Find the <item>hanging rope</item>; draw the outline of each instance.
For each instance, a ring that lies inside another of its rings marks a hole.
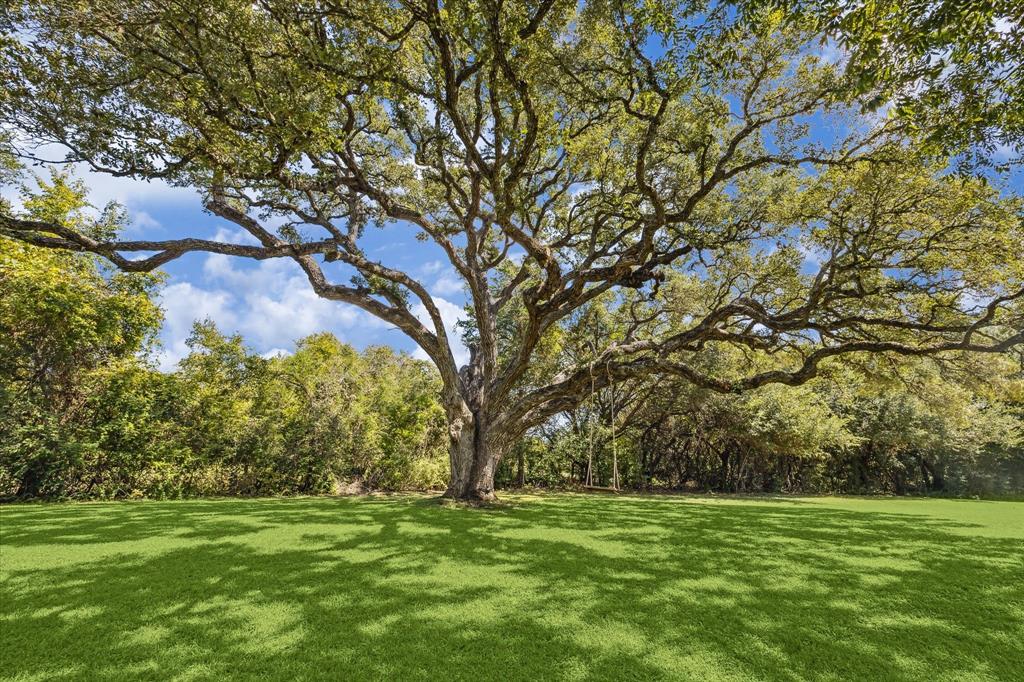
[[[593,360],[591,359],[589,365],[589,370],[591,386],[590,387],[590,407],[589,424],[588,463],[585,484],[588,488],[593,485],[593,461],[594,439],[594,407],[595,381],[593,369]]]
[[[608,377],[610,393],[610,419],[611,443],[613,458],[613,470],[612,487],[615,491],[619,489],[619,474],[617,464],[617,450],[615,425],[616,421],[615,400],[615,384],[611,371],[610,358],[606,364],[606,370]]]

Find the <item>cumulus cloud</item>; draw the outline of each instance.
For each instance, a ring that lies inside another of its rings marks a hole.
[[[258,245],[259,243],[253,235],[246,230],[241,228],[235,229],[230,229],[223,227],[219,227],[212,238],[215,241],[236,244],[247,244]]]
[[[76,175],[82,179],[90,191],[90,202],[101,207],[113,200],[131,209],[145,204],[188,202],[199,203],[199,194],[193,189],[172,186],[161,180],[144,181],[127,178],[115,178],[109,175],[90,171],[81,164],[75,164]]]
[[[455,294],[463,291],[464,285],[463,281],[457,277],[454,271],[450,270],[435,281],[431,288],[431,293],[442,296]]]
[[[239,305],[238,331],[258,347],[286,347],[299,338],[320,331],[331,331],[341,338],[346,330],[361,322],[365,315],[355,307],[321,298],[312,289],[306,277],[295,262],[284,259],[273,259],[260,262],[256,267],[236,267],[237,261],[221,254],[212,254],[204,262],[204,275],[207,280],[235,291]]]
[[[161,369],[169,370],[189,352],[185,342],[195,321],[209,318],[225,333],[239,333],[251,347],[265,356],[290,352],[297,340],[314,333],[326,331],[359,347],[373,343],[386,343],[404,347],[410,342],[404,337],[398,338],[392,325],[354,306],[321,298],[314,292],[301,268],[290,259],[270,259],[256,263],[220,254],[208,254],[203,261],[200,275],[201,285],[188,282],[175,283],[165,289],[162,302],[166,312],[166,324],[162,335],[164,350],[159,359]],[[454,325],[464,316],[461,306],[439,296],[436,301],[452,338],[459,363],[468,360],[468,352],[460,341]],[[251,239],[247,233],[221,229],[213,236],[216,241],[243,243]],[[413,312],[429,325],[429,320],[423,305],[417,305]],[[425,357],[420,350],[416,357]]]
[[[805,265],[810,266],[816,266],[823,262],[827,255],[819,249],[811,247],[803,243],[799,243],[795,246],[803,258]]]
[[[161,370],[172,370],[189,351],[186,343],[195,322],[210,318],[224,333],[240,333],[256,352],[274,357],[291,352],[297,339],[324,330],[360,346],[371,343],[386,343],[409,348],[409,339],[397,336],[393,326],[355,307],[317,297],[304,274],[294,261],[275,259],[254,263],[212,253],[202,260],[198,274],[190,269],[177,275],[158,297],[166,319],[161,333],[162,349],[156,359]],[[82,164],[74,164],[74,171],[89,189],[89,201],[98,210],[113,200],[127,208],[131,226],[127,230],[135,239],[182,227],[166,216],[173,215],[193,220],[202,208],[200,195],[195,189],[176,187],[162,181],[141,181],[92,172]],[[454,326],[464,316],[461,306],[446,299],[461,292],[462,284],[444,259],[427,261],[415,269],[436,298],[452,339],[457,360],[464,363],[469,357]],[[214,241],[253,244],[257,241],[245,230],[220,228],[213,236]],[[60,162],[66,151],[56,145],[33,149],[36,156]],[[17,187],[2,187],[0,193],[19,205]],[[382,246],[377,249],[394,251],[404,246],[400,241]],[[272,230],[284,219],[273,219],[267,223]],[[425,318],[425,309],[418,305],[418,314]]]
[[[240,333],[251,346],[266,353],[286,352],[297,339],[321,331],[329,331],[341,338],[365,316],[357,308],[320,298],[312,290],[305,276],[294,262],[281,259],[262,261],[255,267],[240,267],[229,256],[210,254],[203,263],[203,276],[206,286],[198,286],[189,282],[174,283],[164,289],[160,302],[165,312],[165,322],[162,337],[164,349],[158,359],[160,367],[165,370],[172,369],[188,351],[186,341],[195,322],[210,318],[224,333]],[[218,233],[218,241],[235,241],[228,235]]]
[[[208,290],[197,287],[188,282],[179,282],[167,286],[160,294],[159,302],[164,312],[164,324],[162,334],[163,349],[156,359],[161,370],[171,371],[189,351],[186,341],[196,321],[211,319],[223,329],[233,328],[237,322],[237,317],[233,309],[234,298],[231,293],[223,290]]]
[[[435,275],[445,269],[445,263],[440,260],[434,260],[424,263],[420,268],[420,272],[424,275]]]
[[[210,318],[224,333],[240,333],[248,343],[265,357],[276,357],[289,352],[297,339],[325,330],[344,340],[352,340],[357,344],[395,342],[391,325],[353,306],[320,298],[311,288],[303,272],[294,262],[284,259],[270,259],[253,265],[221,254],[209,254],[204,261],[202,269],[203,287],[184,281],[165,288],[161,300],[166,320],[162,336],[164,349],[158,359],[161,369],[170,370],[189,352],[186,343],[194,322]],[[469,352],[461,340],[461,332],[456,325],[467,316],[462,306],[436,294],[433,299],[440,312],[451,341],[455,358],[460,365],[468,362]],[[423,304],[416,304],[412,309],[417,318],[432,329],[432,324]],[[239,241],[245,238],[242,234],[220,231],[215,238],[219,241]],[[424,360],[428,356],[418,348],[413,355]]]
[[[469,362],[469,352],[461,338],[461,329],[457,328],[457,323],[468,318],[463,307],[438,296],[434,296],[432,299],[440,314],[443,322],[448,333],[454,358],[459,367]],[[430,329],[434,327],[423,303],[417,303],[412,309],[413,314],[425,325]],[[412,357],[424,360],[430,360],[423,348],[417,348]]]
[[[1001,162],[1010,160],[1018,157],[1024,155],[1024,148],[1018,147],[1018,146],[1006,143],[997,143],[992,151],[992,157],[996,160]]]
[[[848,54],[836,41],[829,39],[822,43],[815,54],[824,62],[833,65],[840,65],[848,59]]]
[[[437,259],[425,262],[416,270],[423,280],[433,279],[433,283],[427,287],[432,295],[443,297],[448,296],[462,292],[464,288],[464,283],[453,267],[443,260]]]
[[[198,202],[198,193],[193,189],[173,186],[162,180],[141,180],[125,177],[115,177],[106,173],[94,172],[87,164],[79,162],[71,165],[76,176],[83,180],[90,191],[90,202],[99,208],[114,200],[130,208],[153,202],[167,203],[185,201]],[[60,144],[48,144],[35,146],[28,144],[22,144],[39,158],[61,164],[66,157],[67,149]]]
[[[299,338],[321,331],[333,331],[336,336],[344,337],[344,330],[355,325],[361,316],[357,310],[349,306],[318,297],[303,279],[293,278],[286,281],[278,291],[258,294],[247,294],[245,300],[247,311],[241,330],[246,337],[255,340],[261,345],[281,345],[288,344]]]
[[[139,233],[150,232],[159,230],[163,227],[160,222],[147,212],[143,210],[139,210],[129,213],[132,222],[127,230],[132,233]]]
[[[134,235],[149,233],[161,230],[162,226],[146,208],[156,205],[168,205],[183,206],[191,204],[196,209],[200,208],[200,197],[195,189],[173,186],[162,180],[142,180],[125,177],[117,177],[91,170],[87,164],[79,162],[70,165],[70,171],[88,187],[88,200],[96,213],[112,201],[121,204],[127,210],[130,220],[127,232]],[[27,140],[17,140],[23,149],[44,161],[62,165],[68,150],[60,144],[33,145]],[[14,185],[0,186],[0,196],[8,200],[19,211],[22,207],[20,188]],[[26,173],[22,178],[30,187],[34,184],[30,173]],[[35,168],[30,170],[44,177],[48,172]]]

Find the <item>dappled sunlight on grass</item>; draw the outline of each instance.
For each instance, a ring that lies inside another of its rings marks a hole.
[[[14,679],[221,679],[227,677],[282,679],[922,679],[1012,679],[1024,664],[1024,503],[952,501],[671,497],[508,496],[508,504],[489,510],[443,507],[421,496],[331,499],[218,500],[4,507],[1,511],[0,637],[3,671]]]

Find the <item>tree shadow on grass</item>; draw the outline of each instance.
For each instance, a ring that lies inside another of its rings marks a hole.
[[[1,673],[15,679],[708,679],[1014,679],[1024,665],[1024,542],[1007,538],[975,538],[951,532],[953,522],[903,514],[864,513],[802,505],[558,496],[530,499],[492,510],[447,508],[420,498],[237,500],[10,508],[0,511]]]

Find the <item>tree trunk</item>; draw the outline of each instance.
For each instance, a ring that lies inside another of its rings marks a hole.
[[[45,466],[37,460],[31,463],[26,469],[21,476],[15,496],[19,498],[36,498],[40,496],[45,470]]]
[[[449,409],[449,428],[450,480],[448,488],[444,494],[445,498],[477,502],[495,501],[494,484],[494,476],[501,458],[502,448],[498,445],[499,441],[487,427],[486,423],[464,405],[453,409]]]
[[[945,483],[942,470],[939,466],[934,465],[926,459],[922,457],[920,459],[921,468],[925,475],[925,485],[927,490],[932,491],[941,491],[945,489]]]

